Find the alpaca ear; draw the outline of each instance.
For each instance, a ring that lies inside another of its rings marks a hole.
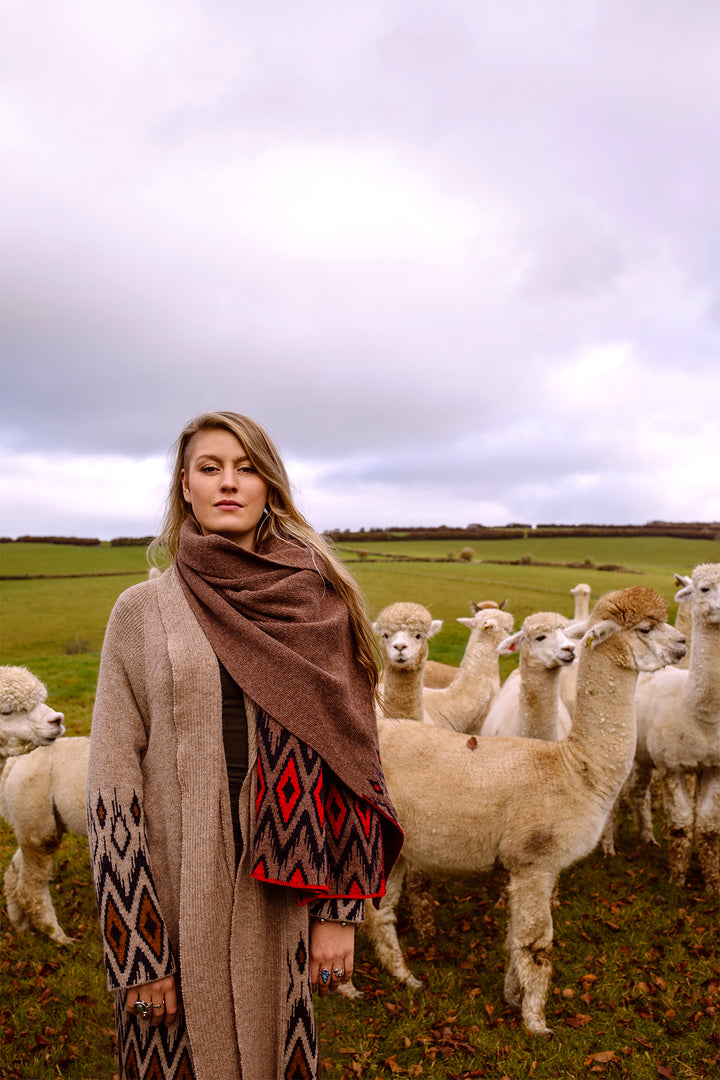
[[[588,622],[585,620],[579,622],[571,623],[563,629],[565,634],[570,639],[578,641],[582,639],[588,627]]]
[[[694,587],[690,579],[675,595],[674,600],[678,602],[687,602],[691,600],[694,593]],[[676,579],[680,576],[676,575]]]
[[[498,646],[497,650],[499,655],[510,655],[516,653],[524,636],[524,631],[520,630],[514,634],[505,638]]]
[[[599,622],[591,626],[582,638],[580,643],[585,647],[590,648],[594,648],[608,639],[622,628],[619,623],[612,619],[608,619]]]
[[[475,625],[475,622],[473,618],[459,617],[455,620],[469,629],[473,629]]]
[[[443,620],[432,620],[429,632],[428,633],[428,638],[432,637],[442,629],[443,624]]]

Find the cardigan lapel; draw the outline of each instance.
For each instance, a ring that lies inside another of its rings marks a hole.
[[[226,956],[230,948],[235,857],[221,726],[222,704],[219,671],[215,655],[187,603],[173,569],[158,580],[158,599],[173,677],[173,715],[177,736],[177,769],[182,801],[182,841],[179,934],[180,963],[184,1005],[197,1080],[240,1080],[239,1047],[217,1039],[216,1032],[235,1029],[229,966],[224,958],[213,964],[213,956]]]

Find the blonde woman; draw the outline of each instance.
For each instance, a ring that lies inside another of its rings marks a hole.
[[[363,918],[365,899],[378,902],[403,840],[380,767],[373,704],[377,680],[372,635],[355,582],[294,506],[287,474],[275,446],[257,422],[233,412],[212,412],[197,416],[180,434],[162,533],[150,547],[151,559],[171,564],[162,575],[125,591],[117,602],[106,630],[92,730],[88,785],[89,836],[109,989],[115,991],[119,1078],[165,1077],[175,1080],[291,1080],[317,1076],[317,1047],[311,992],[330,993],[352,973],[355,924]]]

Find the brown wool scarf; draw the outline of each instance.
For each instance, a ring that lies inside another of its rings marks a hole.
[[[315,750],[348,789],[380,813],[386,877],[402,847],[402,833],[388,795],[379,760],[377,728],[368,678],[356,657],[355,643],[348,610],[325,574],[320,558],[304,546],[275,538],[265,541],[261,552],[249,552],[217,534],[202,536],[190,518],[183,525],[175,564],[184,593],[218,659],[245,693],[270,717],[300,741]]]

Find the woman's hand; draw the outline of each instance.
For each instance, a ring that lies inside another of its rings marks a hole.
[[[125,1008],[130,1012],[136,1015],[143,1015],[156,1027],[162,1022],[169,1025],[175,1021],[177,1014],[177,998],[174,975],[170,975],[158,980],[130,988],[125,993]],[[138,1012],[136,1005],[137,1001],[148,1005],[149,1009]]]
[[[317,990],[322,997],[335,991],[340,983],[350,981],[353,969],[355,924],[316,920],[311,918],[310,923],[310,977],[313,991]]]

